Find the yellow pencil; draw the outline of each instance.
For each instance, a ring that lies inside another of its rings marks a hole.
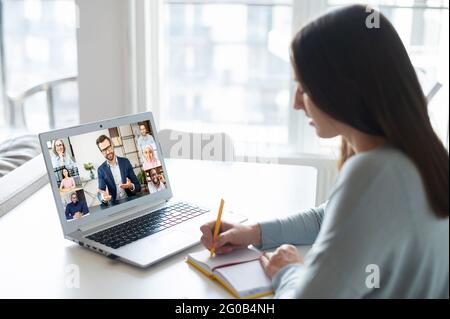
[[[224,201],[225,200],[221,199],[220,205],[217,218],[216,221],[213,236],[213,245],[210,250],[210,257],[213,257],[215,253],[215,242],[217,238],[219,231],[221,223],[221,218],[223,210],[224,205]]]

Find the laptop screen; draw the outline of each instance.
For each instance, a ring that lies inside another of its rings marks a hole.
[[[162,164],[162,154],[159,155],[154,136],[155,132],[149,120],[100,130],[84,134],[65,137],[47,141],[47,146],[53,170],[53,176],[59,191],[59,196],[63,206],[67,222],[75,221],[104,210],[163,190],[167,188],[166,177]]]

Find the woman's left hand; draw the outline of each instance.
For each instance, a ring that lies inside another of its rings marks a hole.
[[[303,257],[299,253],[296,247],[292,245],[283,245],[276,249],[274,253],[265,253],[260,257],[260,261],[264,270],[267,275],[271,278],[282,268],[287,265],[296,263],[301,264],[303,263]]]

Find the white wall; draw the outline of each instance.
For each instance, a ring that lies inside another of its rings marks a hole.
[[[78,61],[78,72],[80,111],[80,122],[84,123],[131,113],[129,70],[129,43],[128,39],[129,27],[129,0],[76,0],[79,14],[79,27],[77,31]]]

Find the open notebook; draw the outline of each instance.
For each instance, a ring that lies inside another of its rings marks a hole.
[[[264,272],[259,260],[261,253],[255,249],[243,248],[224,255],[220,255],[210,258],[210,252],[205,250],[188,255],[186,261],[205,275],[211,279],[216,280],[226,288],[231,293],[238,298],[257,298],[272,294],[272,284],[270,279]]]

